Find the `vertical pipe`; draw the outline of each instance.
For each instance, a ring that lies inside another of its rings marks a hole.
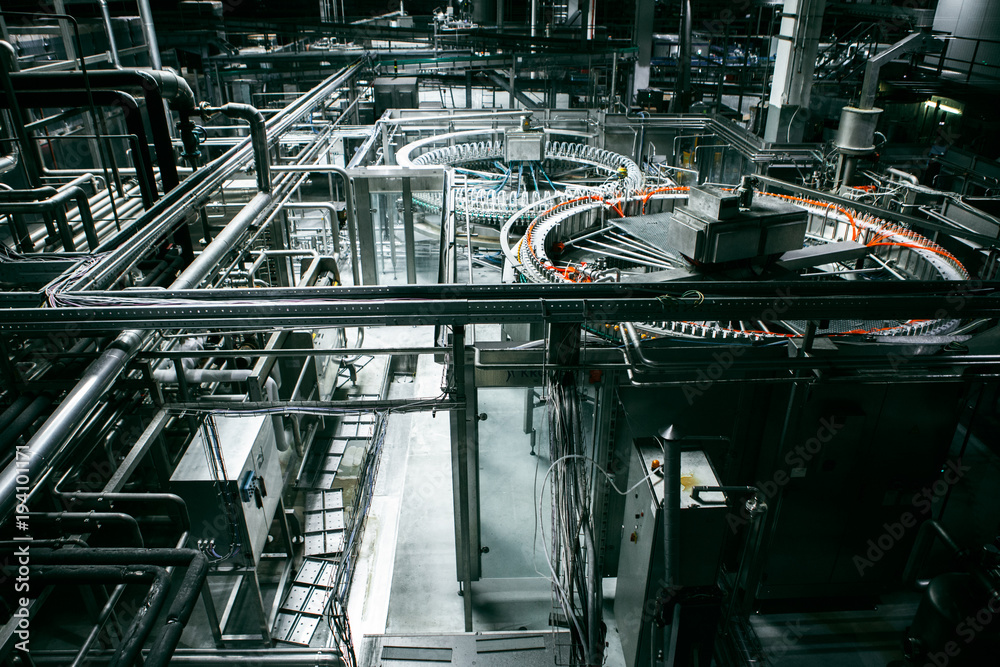
[[[671,110],[674,113],[688,113],[690,104],[690,79],[691,57],[691,33],[692,29],[691,6],[691,0],[681,0],[681,17],[679,53],[677,68],[677,75],[674,98]]]
[[[663,507],[662,511],[665,561],[664,580],[666,588],[676,587],[679,582],[680,529],[681,473],[681,445],[677,431],[673,426],[669,426],[660,435],[664,450],[663,475]]]
[[[109,10],[108,5],[106,0],[98,0],[104,25],[107,35],[109,46],[109,51],[113,66],[117,69],[121,69],[121,65]]]
[[[149,0],[138,0],[138,8],[141,20],[142,28],[149,53],[150,63],[150,67],[155,70],[161,70],[162,66],[159,49],[154,26]]]

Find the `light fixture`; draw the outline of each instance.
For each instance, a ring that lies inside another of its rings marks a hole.
[[[926,107],[939,109],[944,112],[961,115],[963,110],[950,106],[943,104],[938,103],[932,100],[928,100],[924,103]]]

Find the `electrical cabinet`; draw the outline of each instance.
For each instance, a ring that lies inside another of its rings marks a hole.
[[[210,465],[204,438],[208,423],[195,435],[178,464],[170,480],[172,491],[185,500],[190,518],[192,539],[200,541],[213,541],[216,554],[228,553],[234,534],[240,545],[240,552],[232,562],[236,564],[255,564],[259,562],[282,492],[282,478],[272,421],[267,415],[217,416],[213,417],[225,472],[218,478]]]
[[[629,488],[635,486],[626,499],[615,603],[615,615],[626,663],[629,667],[650,665],[653,646],[662,647],[662,607],[680,600],[683,607],[682,618],[692,620],[683,633],[685,641],[696,641],[699,627],[714,634],[714,626],[699,620],[717,612],[716,578],[725,534],[727,509],[722,492],[700,493],[701,503],[692,497],[694,486],[719,486],[718,479],[704,451],[686,451],[681,453],[680,571],[676,581],[678,588],[664,595],[664,554],[662,517],[663,479],[653,471],[654,461],[663,462],[663,449],[655,439],[640,439],[634,445],[629,474]],[[685,591],[698,591],[697,595],[686,595]]]

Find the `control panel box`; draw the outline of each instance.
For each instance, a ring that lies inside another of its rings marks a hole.
[[[233,559],[234,564],[259,563],[282,492],[282,476],[271,417],[263,415],[247,416],[214,416],[214,422],[225,470],[225,475],[218,475],[210,463],[204,439],[206,428],[211,432],[208,422],[193,438],[171,477],[171,490],[186,501],[191,524],[191,537],[197,541],[213,541],[216,553],[223,555],[229,552],[234,534],[240,545],[240,555]]]
[[[650,648],[652,632],[661,632],[653,613],[664,586],[663,503],[663,477],[654,472],[664,459],[662,446],[654,439],[640,439],[634,444],[628,482],[631,490],[626,499],[616,593],[615,610],[626,666],[650,665]],[[727,529],[726,517],[729,510],[722,492],[700,493],[700,501],[692,497],[695,486],[718,487],[720,482],[704,451],[681,451],[681,463],[679,529],[680,538],[679,571],[674,582],[681,588],[714,588]]]
[[[544,158],[546,136],[542,131],[536,131],[508,130],[505,135],[505,159],[508,164],[515,162],[541,162]]]
[[[670,218],[668,233],[670,245],[687,257],[701,263],[713,264],[773,255],[802,248],[807,225],[807,212],[792,204],[765,197],[755,197],[749,210],[740,209],[735,195],[717,188],[707,187],[691,187],[688,205],[676,207]]]

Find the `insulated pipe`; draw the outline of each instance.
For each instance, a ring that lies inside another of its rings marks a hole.
[[[56,522],[61,524],[70,523],[82,530],[90,530],[90,526],[101,522],[125,524],[135,544],[131,545],[140,548],[144,547],[144,541],[137,520],[129,514],[118,512],[30,512],[27,516],[32,519],[37,519]]]
[[[106,0],[98,0],[104,25],[107,35],[112,63],[116,69],[121,69],[121,65],[109,10],[108,5]]]
[[[260,192],[271,193],[270,160],[266,126],[266,122],[261,112],[255,107],[245,104],[231,103],[218,107],[211,107],[204,103],[200,108],[203,115],[221,113],[230,118],[236,118],[248,122],[250,126],[250,135],[253,149],[258,188]]]
[[[32,568],[32,581],[37,581],[41,586],[57,583],[79,583],[96,584],[101,583],[124,584],[151,581],[150,589],[143,603],[139,607],[131,624],[123,637],[109,663],[110,667],[131,667],[139,656],[143,646],[150,634],[170,591],[170,575],[165,568],[152,565],[141,565],[123,564],[118,566],[104,565],[62,565],[51,567]],[[68,553],[92,550],[72,549]]]
[[[49,186],[25,191],[0,191],[0,211],[15,213],[53,213],[61,209],[69,200],[75,200],[90,249],[95,250],[99,244],[94,221],[86,193],[78,186],[72,186],[59,190]],[[68,243],[69,249],[75,247],[71,236],[63,242]]]
[[[0,431],[0,452],[3,452],[20,437],[23,432],[31,426],[52,402],[52,396],[41,395],[36,398],[18,414]]]
[[[163,627],[153,645],[146,654],[144,667],[165,667],[169,662],[184,629],[191,616],[200,592],[207,577],[209,564],[206,556],[200,552],[192,549],[71,549],[55,551],[32,550],[32,562],[39,564],[150,565],[187,567],[187,571],[162,622]],[[113,661],[112,667],[125,667],[133,663],[117,663]]]
[[[16,417],[31,401],[32,397],[23,393],[0,415],[0,431],[4,431],[8,426]]]

